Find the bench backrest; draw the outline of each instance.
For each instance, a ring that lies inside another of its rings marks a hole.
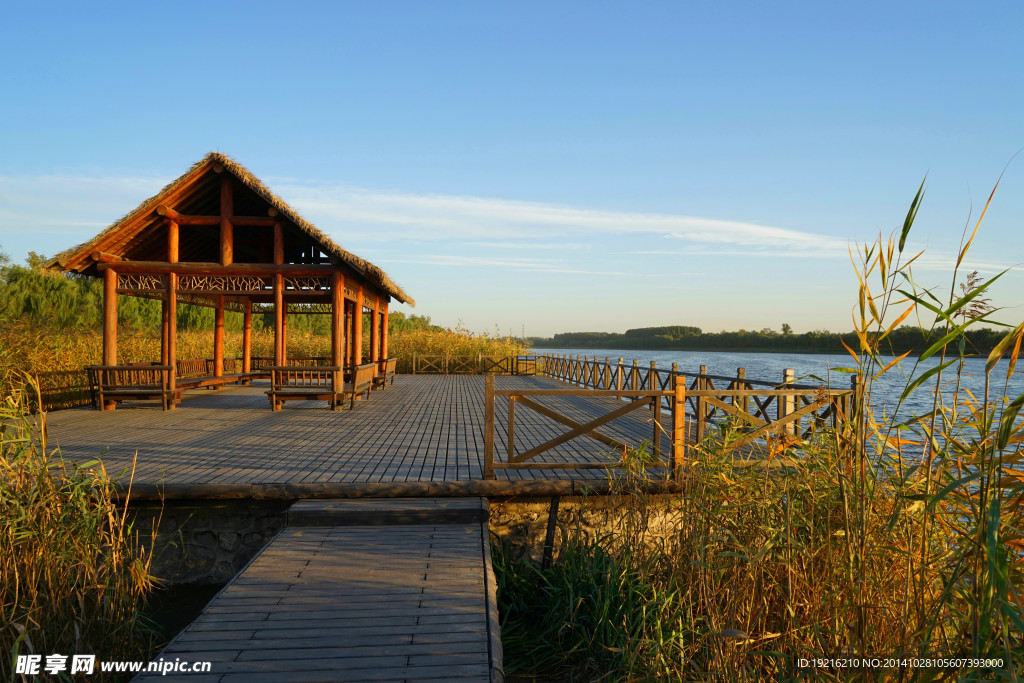
[[[377,363],[367,363],[353,367],[353,383],[356,394],[371,385],[376,374],[377,368]]]
[[[265,369],[270,371],[272,384],[274,389],[288,388],[322,388],[333,389],[336,385],[336,379],[341,370],[340,366],[270,366]]]
[[[397,363],[397,358],[389,358],[378,361],[379,368],[378,375],[383,375],[385,378],[395,374]]]
[[[127,365],[98,365],[86,366],[90,376],[95,378],[96,385],[104,389],[129,388],[158,388],[165,391],[169,386],[171,366],[145,364],[129,364]]]
[[[183,379],[210,376],[214,375],[214,361],[211,359],[186,359],[176,361],[176,376]]]

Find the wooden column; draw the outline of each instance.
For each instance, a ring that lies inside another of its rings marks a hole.
[[[219,377],[223,376],[224,356],[224,315],[225,299],[224,295],[219,295],[217,299],[217,303],[215,311],[215,328],[214,351],[214,376]]]
[[[358,289],[354,313],[354,329],[353,333],[354,357],[353,365],[358,365],[362,364],[362,342],[363,296],[363,288],[361,284]]]
[[[233,226],[231,220],[233,213],[233,195],[232,180],[230,174],[226,174],[221,178],[220,195],[220,258],[222,266],[230,265],[233,261]]]
[[[242,372],[247,373],[251,372],[251,337],[252,315],[252,303],[251,299],[247,299],[244,306],[243,315],[243,341],[242,364]]]
[[[381,357],[384,359],[389,358],[388,352],[389,316],[389,304],[385,302],[382,312],[381,335]]]
[[[283,275],[279,273],[274,275],[275,342],[274,353],[274,365],[280,366],[285,364],[284,321],[285,306],[283,297],[284,291]],[[283,228],[283,221],[275,221],[273,228],[273,253],[275,265],[282,265],[284,261]]]
[[[116,272],[112,269],[107,269],[104,274],[103,329],[103,365],[117,365],[117,288],[118,278]]]
[[[160,363],[163,365],[169,365],[168,345],[169,323],[169,293],[165,293],[164,297],[161,302],[161,356]]]
[[[274,277],[274,302],[275,324],[274,366],[279,366],[284,365],[285,360],[284,345],[284,316],[285,306],[283,298],[283,292],[284,288],[283,279],[283,275],[277,273]]]
[[[117,365],[117,286],[118,280],[116,272],[110,268],[104,272],[103,325],[103,365]],[[117,405],[112,402],[107,402],[102,406],[102,410],[113,410]]]
[[[375,362],[380,360],[379,345],[380,335],[379,331],[380,317],[379,304],[376,299],[370,315],[370,352],[369,362]]]
[[[339,270],[335,270],[332,276],[331,290],[332,294],[332,306],[331,310],[332,320],[332,365],[345,367],[345,360],[344,356],[345,346],[344,322],[345,318],[344,281],[342,274]]]
[[[169,323],[167,335],[167,364],[172,367],[169,383],[169,387],[172,391],[176,390],[176,352],[177,330],[177,297],[178,275],[172,272],[168,277],[168,285],[167,298]],[[174,408],[175,402],[171,400],[170,408]],[[175,241],[175,259],[176,257],[177,245]]]
[[[177,329],[177,298],[178,274],[174,273],[168,273],[167,278],[166,306],[168,323],[165,340],[166,344],[166,359],[164,363],[172,368],[169,381],[169,387],[172,391],[176,390],[176,351]],[[179,259],[179,227],[177,222],[169,219],[167,238],[167,263],[177,263]],[[176,395],[173,395],[168,407],[173,409],[176,404]]]
[[[344,322],[345,330],[345,335],[347,340],[346,353],[346,366],[352,366],[355,364],[354,321],[354,312],[355,304],[351,301],[345,301],[345,318]]]

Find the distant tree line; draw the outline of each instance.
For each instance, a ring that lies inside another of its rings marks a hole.
[[[782,333],[771,329],[705,332],[698,327],[688,326],[666,326],[629,329],[624,333],[594,332],[573,332],[559,333],[550,338],[530,338],[531,346],[538,348],[558,348],[652,350],[700,350],[825,353],[845,353],[842,342],[857,350],[859,344],[855,332],[840,333],[823,330],[816,330],[794,335],[789,324],[784,324]],[[917,326],[905,325],[893,331],[885,341],[883,352],[901,353],[912,350],[922,351],[938,339],[935,333]],[[988,353],[1006,333],[986,327],[971,328],[967,332],[968,353]]]
[[[98,328],[102,322],[102,281],[97,278],[46,270],[41,267],[47,258],[31,251],[24,266],[12,264],[8,255],[0,251],[0,323],[18,318],[34,324],[61,329]],[[158,329],[161,322],[161,301],[131,296],[119,296],[118,301],[118,322],[120,326]],[[179,303],[177,321],[179,330],[213,330],[215,312],[213,308]],[[389,316],[389,331],[438,330],[444,329],[431,323],[429,316],[406,315],[401,312],[391,312]],[[288,315],[288,329],[309,331],[315,334],[330,335],[331,315]],[[228,311],[225,315],[225,327],[229,330],[241,330],[242,314]],[[254,315],[253,326],[256,330],[273,327],[273,315]]]

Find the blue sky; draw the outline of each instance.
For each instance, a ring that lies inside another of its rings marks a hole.
[[[4,9],[6,32],[0,57],[0,246],[18,261],[30,250],[51,254],[90,238],[213,149],[231,155],[344,247],[380,265],[418,300],[414,311],[447,326],[535,335],[671,324],[720,329],[849,329],[856,288],[846,250],[899,226],[925,173],[928,191],[910,245],[928,250],[917,277],[948,292],[950,267],[972,208],[975,218],[1007,161],[1024,145],[1024,9],[1017,3],[618,3],[342,3],[179,2],[157,3],[17,3]],[[1024,261],[1024,155],[1010,164],[967,265],[987,276]],[[1024,315],[1024,281],[1018,268],[993,287],[991,298],[1013,322]]]

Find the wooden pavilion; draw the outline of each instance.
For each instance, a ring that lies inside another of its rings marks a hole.
[[[363,318],[369,312],[369,362],[378,362],[388,357],[388,313],[391,300],[412,304],[413,300],[376,266],[343,249],[299,215],[242,166],[220,153],[210,153],[175,181],[88,242],[60,253],[45,265],[50,268],[103,279],[103,368],[119,368],[117,346],[117,308],[118,294],[162,300],[162,351],[160,366],[168,369],[169,391],[177,392],[177,305],[183,303],[215,308],[213,378],[224,378],[224,314],[227,309],[243,313],[242,374],[252,374],[251,329],[253,312],[274,314],[274,367],[287,365],[286,314],[331,314],[332,323],[331,365],[348,368],[362,365]],[[115,403],[103,401],[103,409],[112,409]]]

